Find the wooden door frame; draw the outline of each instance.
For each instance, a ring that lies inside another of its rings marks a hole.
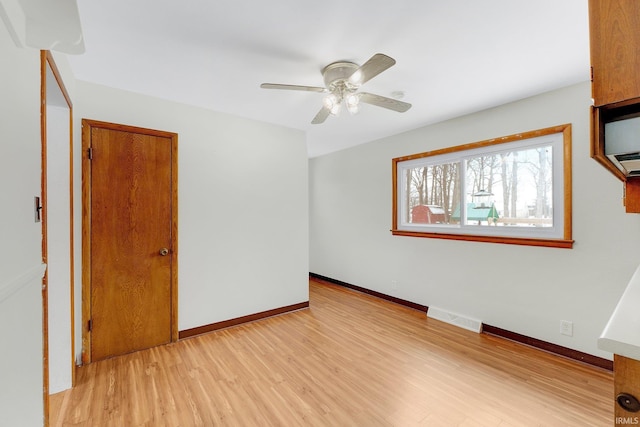
[[[73,188],[74,184],[73,177],[73,106],[69,95],[50,50],[40,50],[40,99],[41,151],[41,202],[42,246],[42,261],[46,266],[48,262],[48,237],[47,166],[47,70],[50,69],[69,109],[69,163],[70,219],[70,305],[71,315],[70,319],[71,347],[71,363],[72,386],[75,385],[75,356],[74,299],[75,286],[74,281],[75,268],[74,255],[74,207]],[[43,350],[43,425],[47,427],[49,423],[49,342],[48,319],[49,312],[48,293],[48,267],[47,265],[42,282],[42,314]]]
[[[82,124],[82,364],[88,364],[92,362],[91,347],[91,333],[89,329],[89,321],[91,317],[91,190],[91,161],[89,157],[91,134],[92,128],[100,128],[112,130],[143,134],[171,139],[171,202],[172,206],[171,219],[171,234],[170,238],[172,258],[172,264],[170,278],[171,300],[171,342],[178,341],[178,135],[175,133],[82,118]]]

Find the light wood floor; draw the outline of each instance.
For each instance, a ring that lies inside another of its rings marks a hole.
[[[310,308],[89,365],[79,369],[76,388],[51,396],[51,426],[296,426],[502,426],[605,426],[613,424],[613,379],[611,373],[495,337],[473,333],[430,319],[420,312],[336,286],[311,280],[310,285]]]

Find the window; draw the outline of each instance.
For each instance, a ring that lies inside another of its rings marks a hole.
[[[393,234],[398,235],[569,248],[574,244],[571,235],[571,126],[569,124],[393,159]]]

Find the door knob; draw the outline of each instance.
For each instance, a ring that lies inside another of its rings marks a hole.
[[[166,256],[169,252],[170,251],[166,248],[161,248],[159,252],[160,255],[162,256]]]

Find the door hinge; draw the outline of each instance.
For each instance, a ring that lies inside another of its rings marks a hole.
[[[88,320],[87,327],[87,329],[90,333],[92,330],[92,320]]]
[[[92,160],[93,156],[93,149],[91,146],[90,149],[89,147],[87,151],[88,159],[91,160]]]
[[[590,68],[590,81],[593,82],[594,80],[594,70],[592,65]]]

